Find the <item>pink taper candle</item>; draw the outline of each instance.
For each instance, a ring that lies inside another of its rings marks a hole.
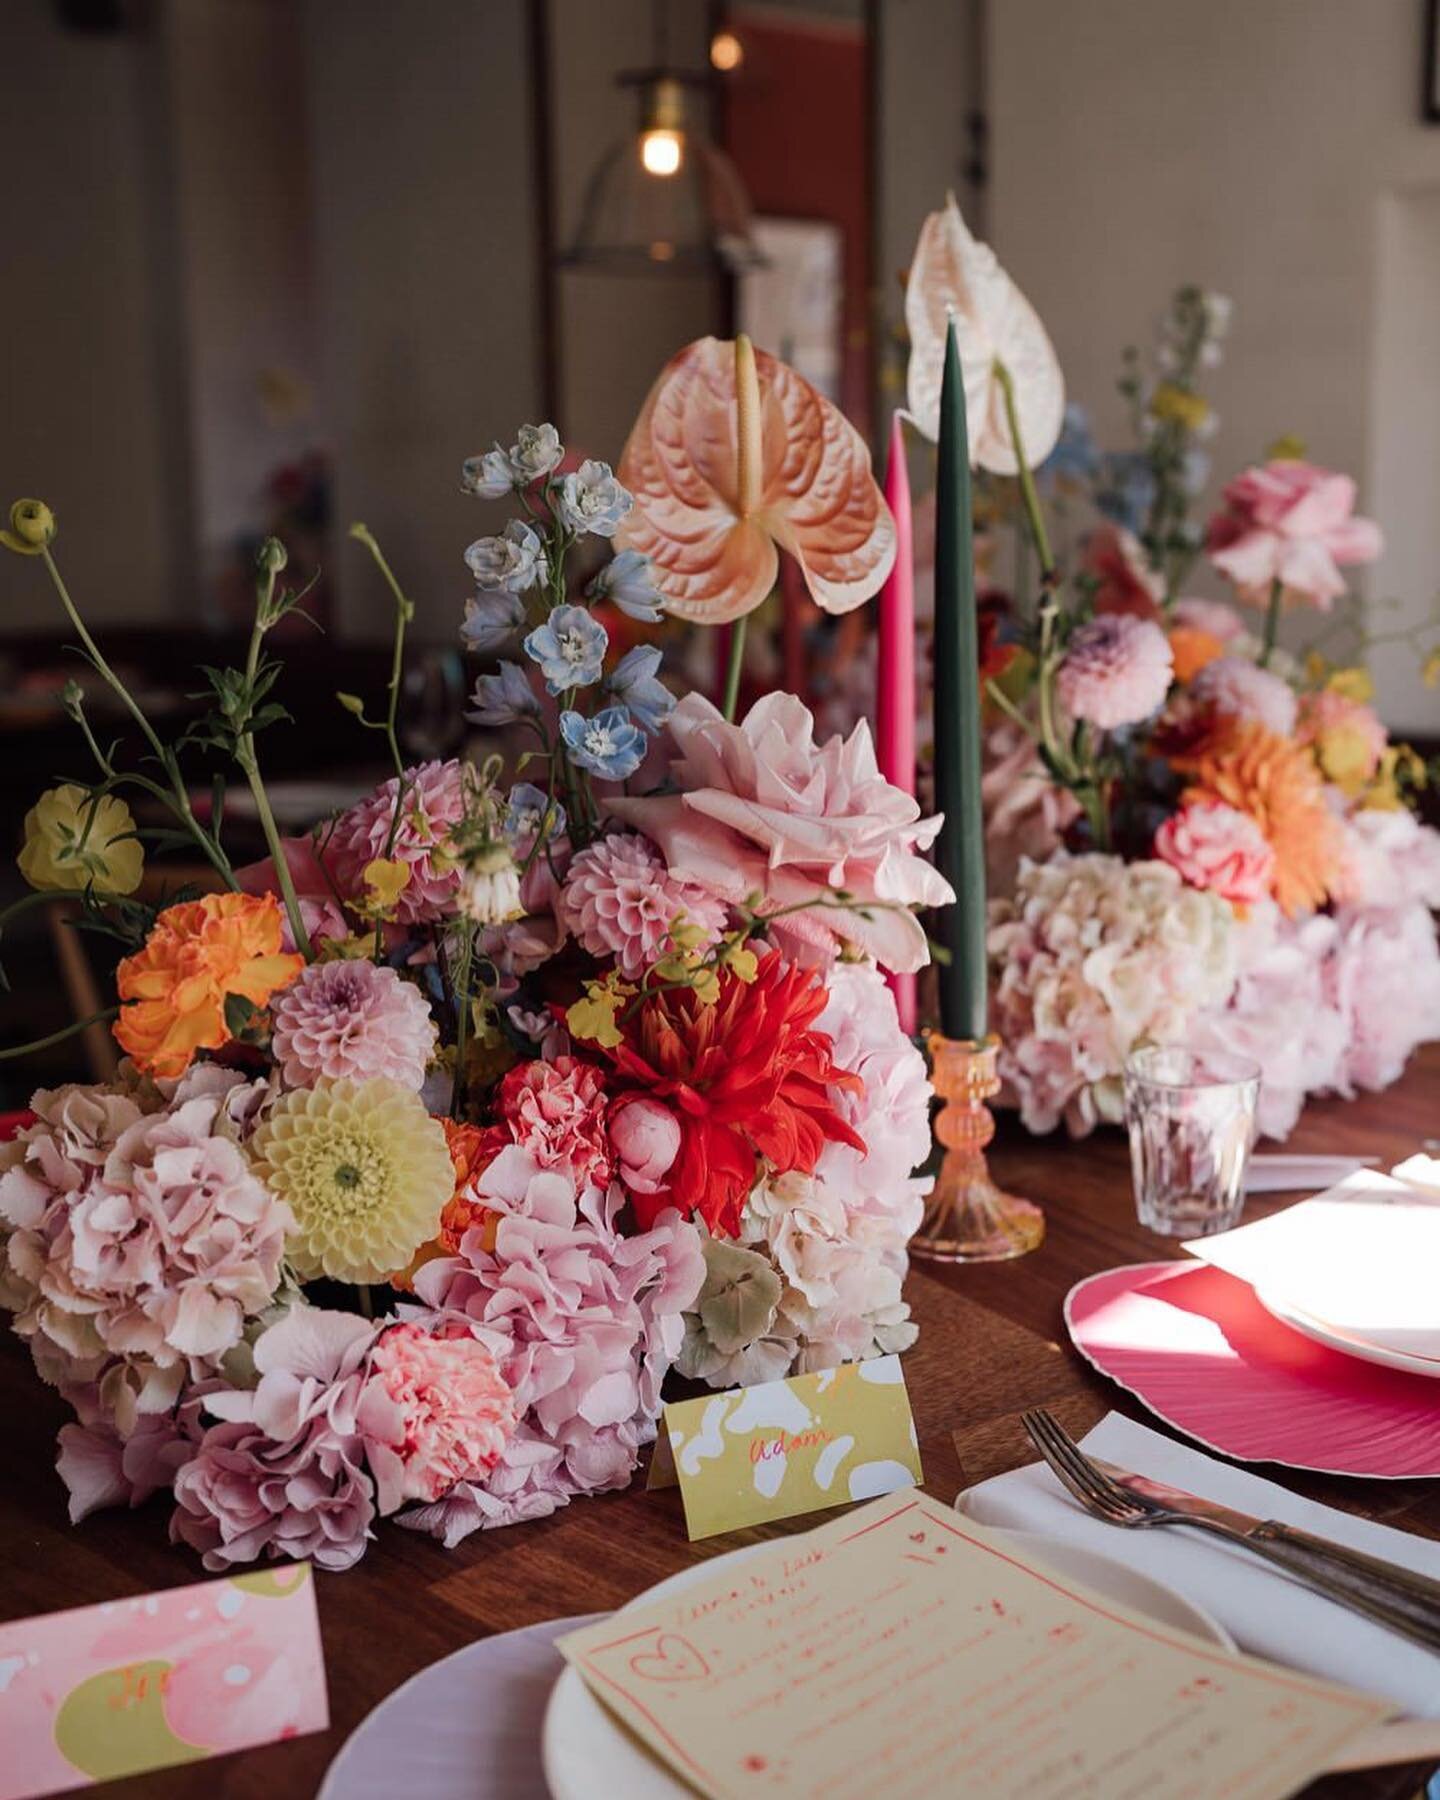
[[[912,796],[915,791],[915,720],[916,712],[913,542],[911,503],[901,417],[898,411],[893,415],[885,482],[885,496],[895,522],[896,552],[893,570],[879,594],[879,633],[876,730],[878,763],[883,776]],[[889,975],[903,1031],[913,1035],[916,1025],[916,996],[914,975]]]

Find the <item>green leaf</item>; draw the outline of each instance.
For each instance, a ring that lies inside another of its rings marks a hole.
[[[241,994],[227,993],[224,1003],[224,1018],[227,1030],[233,1038],[242,1038],[251,1025],[258,1010],[255,1004]]]

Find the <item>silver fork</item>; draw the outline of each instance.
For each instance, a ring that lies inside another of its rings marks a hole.
[[[1431,1650],[1440,1652],[1440,1622],[1430,1610],[1408,1607],[1393,1590],[1384,1589],[1357,1570],[1328,1562],[1322,1557],[1279,1540],[1258,1541],[1224,1522],[1172,1510],[1120,1487],[1090,1461],[1049,1412],[1040,1408],[1023,1413],[1021,1422],[1036,1449],[1062,1484],[1094,1516],[1126,1529],[1184,1525],[1207,1531],[1237,1545],[1338,1603]]]

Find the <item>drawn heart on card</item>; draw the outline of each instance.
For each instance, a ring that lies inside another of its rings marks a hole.
[[[917,1531],[909,1534],[909,1538],[912,1543],[923,1544],[926,1540],[926,1533],[923,1531]]]
[[[710,1667],[703,1655],[682,1636],[672,1633],[662,1633],[651,1650],[638,1653],[630,1659],[630,1668],[638,1678],[671,1683],[704,1679],[710,1675]]]

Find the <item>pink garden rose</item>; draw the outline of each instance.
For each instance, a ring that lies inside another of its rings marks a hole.
[[[659,1193],[681,1147],[681,1129],[671,1109],[640,1092],[622,1096],[612,1104],[608,1117],[608,1132],[617,1163],[616,1175],[630,1192],[648,1195]]]
[[[313,838],[291,838],[280,839],[285,862],[299,903],[303,923],[312,943],[324,938],[344,939],[349,933],[350,927],[317,855]],[[281,894],[274,858],[266,858],[236,870],[236,880],[241,890],[254,895]],[[282,906],[282,937],[284,950],[292,953],[297,949],[288,917]]]
[[[610,1180],[610,1148],[605,1126],[606,1095],[599,1070],[566,1054],[549,1063],[537,1060],[516,1066],[502,1079],[497,1096],[498,1109],[514,1140],[543,1168],[560,1170],[581,1188],[591,1182],[603,1186]]]
[[[386,1515],[408,1500],[435,1502],[459,1481],[481,1481],[500,1458],[514,1432],[517,1416],[514,1397],[501,1376],[495,1351],[463,1323],[431,1330],[408,1319],[383,1331],[369,1355],[367,1377],[358,1401],[357,1420],[377,1487],[378,1511]]]
[[[1254,819],[1227,805],[1192,802],[1166,820],[1155,834],[1153,855],[1174,867],[1190,886],[1212,892],[1240,908],[1254,905],[1268,895],[1275,854]]]
[[[1173,655],[1164,631],[1157,623],[1125,614],[1110,614],[1097,617],[1075,630],[1055,678],[1056,695],[1069,717],[1108,731],[1141,722],[1162,706],[1173,677]]]
[[[948,904],[956,897],[945,878],[916,852],[931,845],[942,821],[922,818],[917,802],[880,776],[868,724],[859,723],[849,737],[815,744],[813,715],[794,695],[770,693],[755,704],[740,724],[728,724],[709,700],[692,693],[678,704],[667,726],[680,753],[671,766],[680,794],[612,798],[608,810],[659,844],[671,871],[732,905],[758,893],[764,911],[799,906],[810,908],[776,920],[771,932],[793,961],[829,962],[847,942],[896,972],[915,971],[929,961],[925,933],[909,908]],[[834,888],[845,888],[859,903],[873,902],[868,914],[827,904]]]
[[[1242,598],[1254,606],[1267,606],[1273,583],[1279,581],[1286,604],[1304,603],[1326,611],[1346,589],[1340,566],[1370,563],[1380,556],[1384,541],[1374,521],[1354,515],[1356,485],[1352,478],[1297,460],[1278,460],[1248,470],[1224,487],[1222,508],[1209,521],[1206,546],[1213,564],[1234,583]]]

